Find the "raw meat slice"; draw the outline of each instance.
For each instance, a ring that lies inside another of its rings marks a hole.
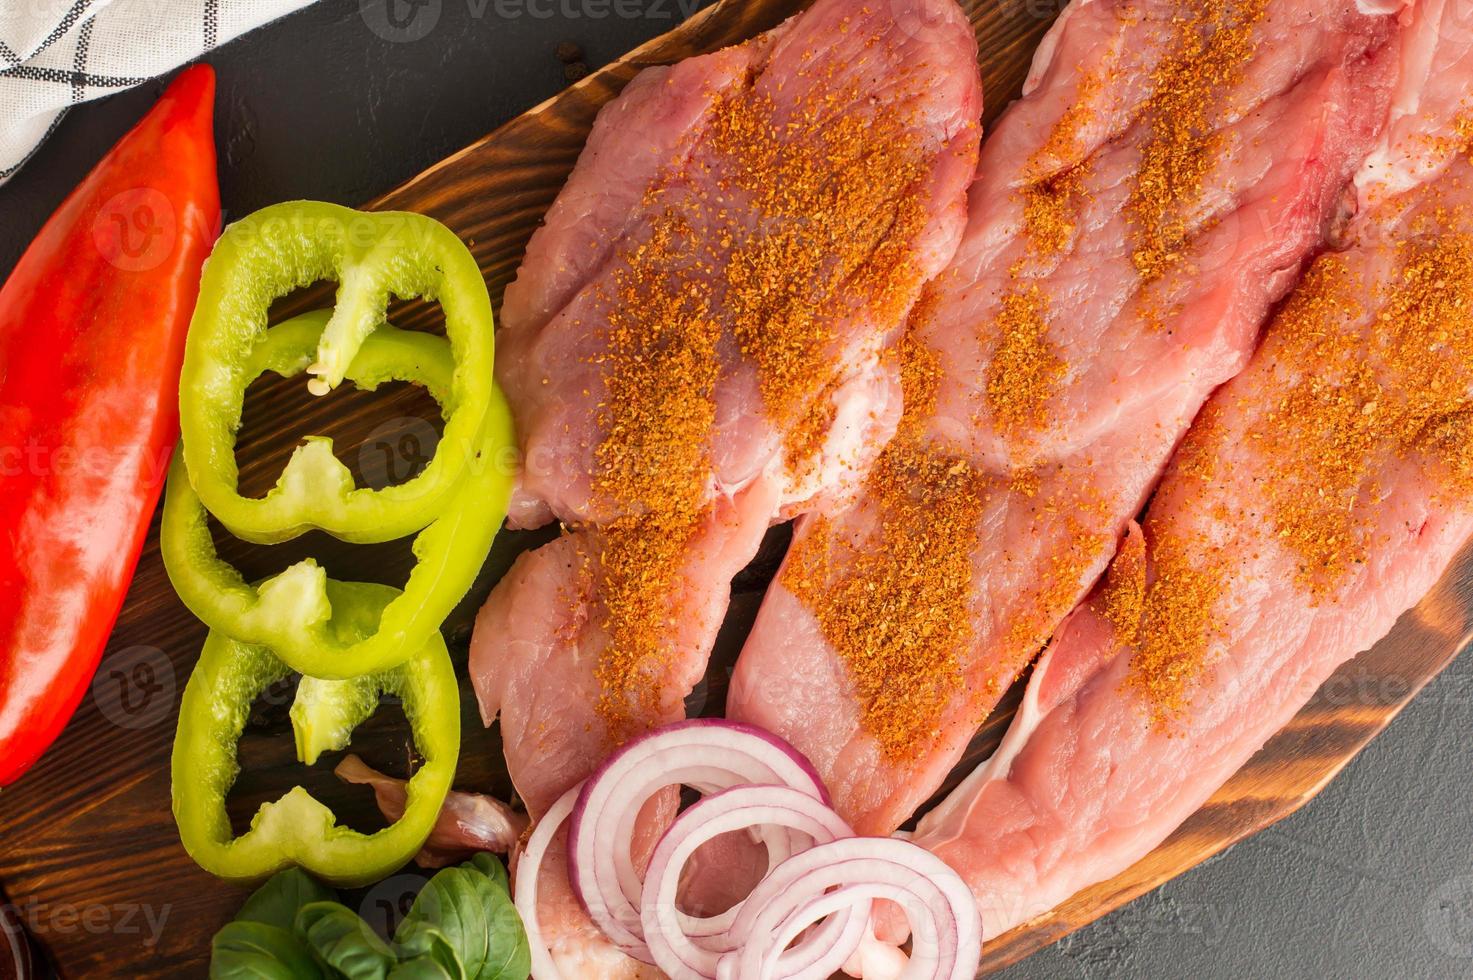
[[[907,341],[905,408],[898,435],[853,503],[804,518],[742,654],[728,698],[728,714],[773,730],[807,753],[827,780],[841,812],[864,834],[893,832],[938,787],[998,698],[1097,579],[1201,404],[1246,363],[1270,308],[1289,288],[1377,134],[1392,82],[1395,17],[1361,13],[1354,0],[1075,0],[1040,49],[1025,97],[1007,112],[983,146],[963,244],[912,315]]]
[[[948,261],[965,219],[963,193],[975,161],[980,96],[971,29],[950,0],[914,0],[871,7],[852,0],[825,0],[792,22],[748,44],[644,74],[600,117],[581,162],[536,236],[504,306],[497,370],[515,411],[527,458],[514,519],[527,525],[553,514],[575,531],[520,561],[480,616],[473,659],[484,717],[502,714],[512,775],[535,813],[595,763],[610,743],[610,723],[640,727],[669,718],[698,676],[725,605],[729,579],[751,554],[767,522],[855,482],[887,441],[900,411],[893,342],[921,284]],[[551,727],[536,692],[561,708]]]
[[[972,32],[953,0],[819,0],[806,12],[753,42],[644,73],[599,118],[579,164],[533,241],[503,307],[496,371],[515,413],[526,462],[512,510],[512,523],[528,527],[556,517],[569,533],[518,560],[477,617],[471,668],[484,720],[500,718],[510,775],[534,818],[629,734],[683,716],[683,700],[700,677],[729,598],[730,580],[754,555],[768,525],[858,483],[892,433],[899,415],[898,365],[892,349],[921,285],[949,262],[965,222],[964,192],[975,168],[981,106]],[[558,880],[542,890],[550,945],[574,976],[623,975],[640,967],[604,946]],[[649,837],[675,802],[660,796],[642,825]]]
[[[1249,368],[1213,396],[1177,453],[1139,531],[1133,528],[1100,589],[1071,616],[1037,666],[1001,751],[921,822],[916,839],[951,863],[974,887],[991,936],[1045,912],[1075,892],[1126,869],[1167,837],[1303,706],[1336,668],[1376,641],[1433,586],[1473,531],[1473,180],[1469,76],[1433,74],[1421,101],[1442,117],[1423,116],[1414,140],[1393,132],[1397,155],[1378,154],[1357,183],[1383,190],[1386,171],[1423,174],[1423,183],[1384,198],[1349,224],[1346,249],[1320,256],[1275,318]],[[1403,50],[1436,44],[1439,60],[1467,57],[1473,20],[1464,7],[1458,31],[1439,27],[1439,3],[1420,9]]]
[[[1363,205],[1370,206],[1384,197],[1404,192],[1436,175],[1460,149],[1456,140],[1445,139],[1449,121],[1458,118],[1469,97],[1467,80],[1473,76],[1473,15],[1460,0],[1415,0],[1414,27],[1400,34],[1400,70],[1392,102],[1389,122],[1377,151],[1370,156],[1356,179]],[[1412,0],[1386,0],[1393,6],[1407,6]]]
[[[610,388],[618,331],[644,331],[639,343],[699,346],[668,351],[670,373],[638,380],[698,389],[710,420],[708,496],[735,493],[772,468],[774,460],[823,445],[828,418],[808,418],[843,376],[881,370],[893,377],[893,365],[876,365],[922,284],[949,261],[965,219],[963,192],[975,163],[980,96],[971,31],[959,9],[946,0],[906,0],[871,6],[852,0],[823,0],[798,18],[747,44],[642,73],[599,117],[577,167],[530,244],[523,265],[506,293],[498,336],[497,374],[516,415],[526,463],[512,513],[515,525],[605,523],[641,504],[595,485],[611,464],[605,444],[619,407]],[[796,459],[788,496],[802,498],[811,459]],[[838,450],[826,468],[866,467]],[[695,408],[671,404],[659,422]],[[692,365],[675,356],[683,353],[710,363]],[[643,451],[669,450],[650,441]]]
[[[609,644],[608,631],[602,627],[597,597],[588,590],[600,532],[597,528],[570,533],[518,559],[478,614],[473,640],[472,669],[482,716],[488,725],[499,716],[504,749],[517,791],[534,817],[545,811],[560,795],[594,770],[618,738],[601,707],[606,696],[596,672]],[[679,621],[671,623],[663,638],[672,649],[689,652],[672,660],[642,696],[653,725],[683,717],[683,700],[702,676],[707,651],[726,609],[731,581],[756,551],[775,507],[776,493],[771,481],[760,481],[730,501],[719,501],[705,528],[689,549],[687,564],[679,576],[687,594]]]

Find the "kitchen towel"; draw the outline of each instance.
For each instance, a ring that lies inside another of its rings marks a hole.
[[[58,123],[68,107],[142,83],[190,61],[230,39],[307,4],[313,0],[0,0],[0,184],[16,172]]]

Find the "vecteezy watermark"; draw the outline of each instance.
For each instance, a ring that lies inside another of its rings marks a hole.
[[[139,187],[116,194],[103,205],[94,220],[92,232],[95,245],[106,261],[124,272],[140,272],[152,270],[169,258],[178,239],[177,217],[169,197],[154,188]]]
[[[687,19],[703,6],[704,0],[359,0],[360,15],[364,23],[376,36],[390,43],[411,43],[425,39],[440,22],[446,3],[463,3],[470,19],[478,21],[489,17],[505,21],[522,19],[575,21],[634,20],[665,20],[676,22]]]
[[[13,971],[9,975],[18,978],[29,977],[32,972],[30,968],[31,957],[29,943],[23,933],[19,911],[16,907],[7,903],[0,906],[0,933],[4,938],[4,950],[0,950],[0,963],[9,964]]]
[[[1423,927],[1425,933],[1436,949],[1448,956],[1460,959],[1473,959],[1473,873],[1456,877],[1444,883],[1431,893],[1423,909]]]
[[[964,20],[956,16],[955,12],[940,4],[922,4],[909,0],[889,0],[889,13],[900,32],[914,40],[925,43],[939,42],[950,36],[954,37],[967,32]]]
[[[391,935],[412,906],[428,879],[423,875],[407,872],[390,877],[377,884],[366,893],[359,907],[359,916],[379,935],[387,937]]]
[[[1013,19],[1023,16],[1040,21],[1051,20],[1058,16],[1068,4],[1070,0],[993,0],[996,7],[1006,18]]]
[[[405,416],[386,421],[375,428],[360,446],[358,453],[358,467],[363,486],[379,489],[406,482],[424,468],[434,456],[440,440],[440,435],[428,420],[416,416]]]
[[[192,208],[180,215],[167,195],[154,187],[140,186],[116,193],[104,203],[94,218],[91,231],[93,243],[104,260],[122,272],[145,272],[155,269],[173,255],[181,240],[189,235],[202,242],[212,241],[220,232],[221,224],[210,225],[200,210]]]
[[[1183,939],[1208,949],[1218,946],[1232,929],[1232,914],[1230,909],[1207,903],[1181,902],[1158,895],[1154,898],[1127,906],[1093,924],[1088,931],[1074,933],[1060,942],[1059,950],[1071,959],[1087,962],[1093,967],[1116,966],[1134,949],[1153,939]]]
[[[172,663],[162,650],[151,646],[133,646],[116,651],[105,658],[94,676],[92,687],[93,700],[104,717],[121,728],[137,730],[151,727],[169,718],[175,702],[176,680]]]
[[[30,438],[22,445],[0,445],[0,477],[60,477],[66,479],[99,479],[120,472],[134,472],[139,482],[150,488],[159,487],[166,478],[173,450],[172,445],[156,449],[135,445],[55,445],[36,438]]]
[[[33,936],[44,942],[48,936],[95,935],[139,936],[144,946],[152,947],[159,941],[172,909],[170,904],[159,905],[132,903],[51,903],[32,900],[12,907],[11,920],[6,923],[5,930],[13,949],[17,943],[25,944],[16,924],[22,924]]]
[[[368,488],[381,489],[392,486],[401,486],[422,475],[436,457],[449,458],[458,451],[453,444],[442,444],[441,434],[431,422],[419,416],[402,416],[385,421],[377,426],[360,445],[357,452],[358,486]],[[521,455],[516,445],[504,445],[494,450],[481,449],[465,459],[464,464],[471,474],[479,476],[490,471],[506,477],[514,477],[523,470]]]
[[[410,43],[424,39],[437,25],[441,16],[443,0],[360,0],[360,15],[364,22],[375,35],[390,43]]]
[[[1435,24],[1436,37],[1449,47],[1465,44],[1473,39],[1473,0],[1451,0],[1443,5],[1439,16]],[[1386,13],[1395,13],[1406,5],[1397,0],[1379,0]]]

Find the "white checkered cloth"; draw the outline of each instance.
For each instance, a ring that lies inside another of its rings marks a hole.
[[[0,184],[14,174],[58,123],[68,107],[145,82],[191,60],[237,36],[309,3],[313,0],[0,0]]]

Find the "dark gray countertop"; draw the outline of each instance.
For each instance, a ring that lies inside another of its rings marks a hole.
[[[1300,813],[1007,972],[1009,978],[1144,977],[1467,977],[1473,974],[1473,751],[1473,658],[1463,658],[1438,680],[1320,796]],[[223,48],[209,59],[219,70],[218,122],[223,202],[229,219],[278,200],[305,197],[355,204],[380,193],[563,88],[566,68],[554,53],[560,41],[576,42],[593,68],[673,26],[693,0],[327,0]],[[161,86],[154,84],[75,109],[28,166],[0,191],[0,273],[7,272],[46,216],[93,163],[149,106]],[[393,3],[402,30],[392,27],[384,2]]]

